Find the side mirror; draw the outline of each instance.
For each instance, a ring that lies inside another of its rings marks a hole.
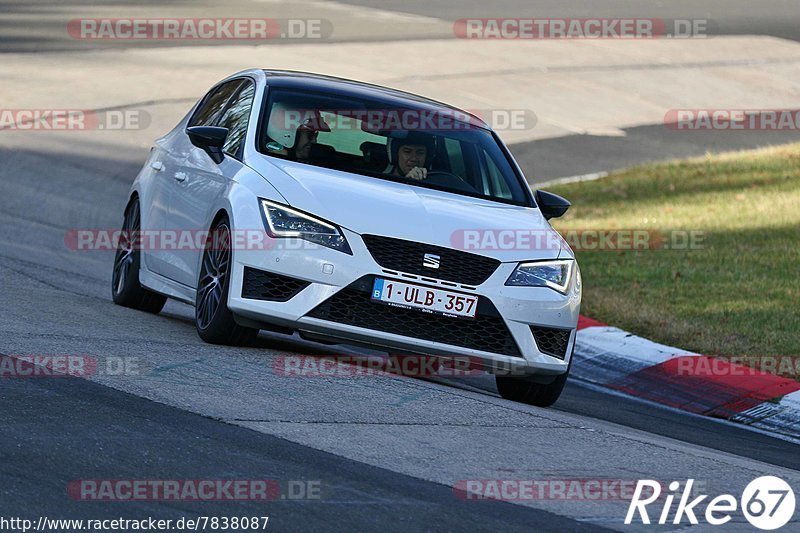
[[[206,126],[191,126],[186,131],[190,141],[193,145],[205,151],[215,163],[220,164],[224,157],[222,150],[228,134],[228,128]]]
[[[566,199],[558,195],[542,190],[537,190],[535,194],[535,198],[538,205],[543,216],[548,220],[552,218],[557,218],[563,216],[571,205]]]

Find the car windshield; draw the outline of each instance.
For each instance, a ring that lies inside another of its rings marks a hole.
[[[317,93],[270,89],[259,149],[264,154],[312,165],[459,194],[519,205],[530,205],[529,195],[522,179],[513,169],[505,152],[490,132],[477,126],[471,115],[455,111],[432,111],[409,108],[389,107],[385,103]]]

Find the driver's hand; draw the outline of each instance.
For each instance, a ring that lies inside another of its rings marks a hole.
[[[427,169],[422,167],[415,167],[406,174],[406,178],[412,179],[420,181],[425,179],[427,176]]]

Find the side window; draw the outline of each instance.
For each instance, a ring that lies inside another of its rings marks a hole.
[[[206,96],[195,114],[191,120],[188,126],[212,126],[229,99],[242,84],[242,80],[234,80],[218,87],[211,92]]]
[[[463,178],[467,176],[464,158],[461,147],[461,144],[458,140],[450,138],[445,138],[445,147],[447,154],[451,171],[453,173]]]
[[[479,157],[480,148],[472,143],[460,141],[452,138],[445,138],[445,147],[450,166],[450,172],[459,176],[476,190],[484,194],[489,194],[488,186],[484,176],[485,172]]]
[[[224,152],[235,156],[238,152],[244,141],[246,134],[253,102],[255,90],[255,86],[252,82],[246,81],[245,85],[231,101],[221,118],[216,125],[222,127],[227,128],[229,132],[223,147]]]
[[[488,169],[488,175],[491,194],[498,197],[508,199],[512,199],[513,195],[501,173],[491,156],[484,151],[484,157],[486,158]]]

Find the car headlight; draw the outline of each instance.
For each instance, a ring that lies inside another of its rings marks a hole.
[[[570,259],[568,260],[557,260],[520,263],[506,282],[505,285],[510,286],[542,286],[551,288],[563,294],[566,294],[572,275],[575,264],[574,260]]]
[[[330,223],[287,206],[264,199],[260,199],[262,211],[264,217],[266,229],[270,236],[274,238],[300,238],[336,250],[352,255],[350,246],[340,228]]]

